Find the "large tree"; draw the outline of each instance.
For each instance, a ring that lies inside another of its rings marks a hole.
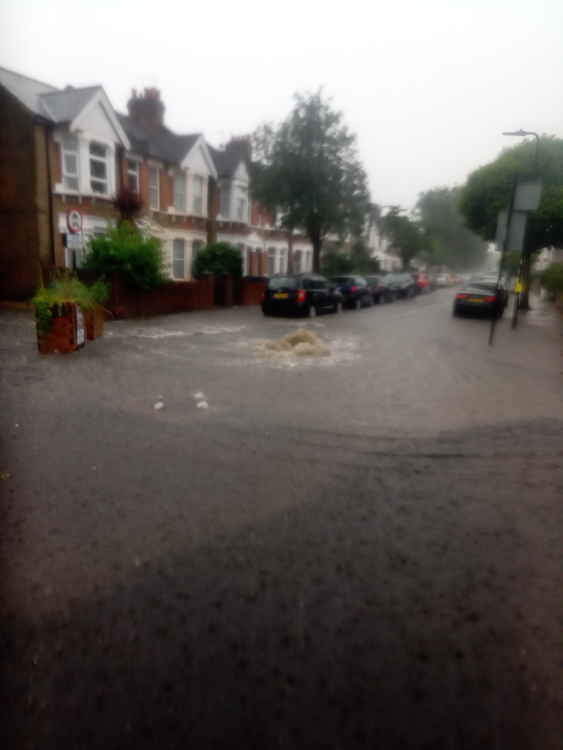
[[[417,204],[417,212],[425,236],[427,261],[434,265],[446,265],[457,270],[463,270],[475,267],[483,263],[486,253],[486,243],[477,235],[467,228],[459,207],[460,189],[443,187],[426,191],[420,195]]]
[[[390,239],[390,249],[400,257],[402,263],[403,269],[407,269],[414,258],[425,249],[425,240],[424,235],[419,224],[409,217],[401,214],[403,210],[398,207],[392,207],[388,213],[381,217],[379,221],[382,232]]]
[[[563,140],[543,136],[537,147],[537,165],[536,160],[536,144],[532,141],[526,141],[505,150],[492,162],[481,167],[471,174],[461,192],[460,207],[468,226],[486,240],[494,241],[498,213],[508,205],[512,188],[517,179],[524,180],[540,175],[544,184],[541,202],[537,211],[529,215],[523,264],[525,291],[523,306],[527,308],[527,295],[531,254],[542,248],[552,246],[563,247]]]
[[[259,156],[253,170],[254,196],[262,202],[279,210],[284,225],[289,231],[299,227],[307,233],[313,247],[313,268],[318,272],[323,241],[329,235],[360,235],[364,228],[369,205],[369,194],[366,174],[359,160],[355,146],[355,137],[344,124],[342,116],[320,92],[310,94],[296,94],[294,109],[278,127],[262,126],[255,134],[254,140]]]

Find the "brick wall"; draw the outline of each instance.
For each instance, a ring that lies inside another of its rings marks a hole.
[[[214,278],[211,276],[204,279],[193,281],[167,283],[149,292],[145,292],[132,290],[126,286],[116,277],[112,280],[110,290],[110,298],[104,306],[116,317],[121,318],[141,317],[199,310],[212,308],[214,304]],[[80,273],[88,282],[87,274]]]
[[[13,300],[26,299],[34,293],[39,277],[39,245],[38,226],[35,210],[35,185],[36,175],[35,132],[31,115],[6,91],[0,87],[0,111],[2,115],[0,130],[0,298]]]

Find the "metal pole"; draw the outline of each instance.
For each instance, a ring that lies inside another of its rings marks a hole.
[[[505,259],[508,242],[510,226],[515,199],[518,178],[515,178],[512,186],[507,213],[506,229],[501,252],[501,256],[499,264],[499,270],[495,292],[496,304],[498,307],[499,301],[500,282],[502,275]],[[493,346],[495,327],[496,327],[497,315],[495,310],[492,316],[489,337],[489,346]]]

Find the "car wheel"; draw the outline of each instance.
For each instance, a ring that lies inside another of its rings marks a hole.
[[[340,311],[340,307],[339,303],[335,303],[332,308],[331,310],[333,314],[338,314]]]
[[[455,317],[460,317],[460,312],[456,305],[455,307],[454,305],[452,312],[452,315]]]

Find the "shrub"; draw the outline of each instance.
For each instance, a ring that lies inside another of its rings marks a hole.
[[[143,236],[135,226],[127,222],[123,222],[117,227],[113,228],[106,234],[93,238],[90,242],[85,261],[83,265],[85,269],[93,271],[96,275],[108,277],[115,273],[119,274],[123,281],[132,287],[143,290],[150,290],[162,284],[165,280],[160,242],[156,238]]]
[[[552,298],[554,298],[563,293],[563,263],[553,263],[540,274],[540,282]]]
[[[196,257],[193,266],[193,272],[195,276],[201,276],[207,274],[217,274],[226,273],[239,278],[242,274],[242,260],[240,250],[225,242],[217,242],[209,245],[202,249]]]

